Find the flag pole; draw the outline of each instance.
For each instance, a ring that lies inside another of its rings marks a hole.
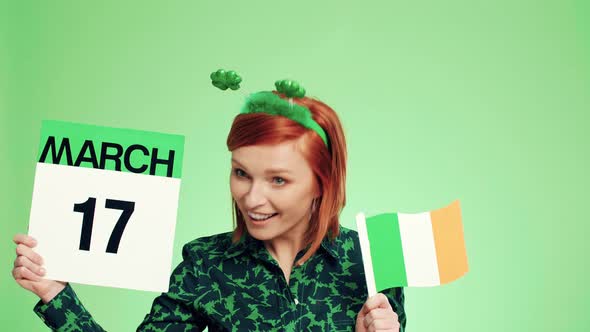
[[[356,215],[357,231],[359,236],[359,240],[361,248],[363,263],[367,286],[368,296],[371,297],[377,293],[376,289],[375,278],[373,269],[369,242],[366,224],[365,214],[361,212]]]

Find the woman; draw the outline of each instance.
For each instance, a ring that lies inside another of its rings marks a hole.
[[[403,306],[403,288],[391,288],[368,299],[357,232],[339,226],[339,215],[345,203],[346,150],[344,134],[336,113],[324,103],[304,96],[296,82],[282,82],[276,83],[278,91],[254,93],[249,97],[241,113],[235,118],[227,140],[227,145],[232,154],[230,183],[236,228],[232,232],[196,239],[183,246],[183,260],[175,269],[170,279],[169,291],[156,298],[149,313],[139,327],[137,331],[201,331],[206,327],[211,331],[350,331],[404,331],[406,318]],[[54,330],[103,331],[83,306],[70,286],[62,282],[43,279],[42,258],[31,249],[37,244],[31,237],[20,234],[13,239],[17,245],[13,275],[17,283],[41,297],[34,311]]]

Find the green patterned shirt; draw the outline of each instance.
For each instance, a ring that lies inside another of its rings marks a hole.
[[[288,285],[279,265],[266,249],[263,242],[248,236],[236,244],[231,243],[231,232],[196,239],[183,246],[183,260],[174,270],[170,279],[169,291],[158,296],[153,302],[152,308],[138,328],[137,331],[201,331],[208,327],[209,331],[353,331],[357,314],[368,297],[358,236],[355,231],[341,227],[340,235],[333,241],[325,239],[316,253],[301,266],[293,266]],[[79,300],[69,285],[46,305],[40,301],[33,309],[49,327],[57,331],[104,331],[95,321]],[[392,288],[383,292],[388,298],[399,319],[401,332],[405,330],[406,321],[403,288]],[[295,260],[303,256],[306,250],[301,250]]]

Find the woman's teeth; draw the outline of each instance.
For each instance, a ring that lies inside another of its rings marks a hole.
[[[248,212],[248,214],[250,218],[258,221],[262,221],[267,219],[275,215],[277,214],[268,214],[267,215],[263,214],[259,214]]]

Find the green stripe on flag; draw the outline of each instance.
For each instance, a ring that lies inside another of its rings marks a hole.
[[[403,255],[401,238],[397,213],[388,213],[374,216],[366,219],[367,232],[369,240],[372,262],[375,278],[376,288],[378,292],[391,287],[407,286],[407,280]]]

